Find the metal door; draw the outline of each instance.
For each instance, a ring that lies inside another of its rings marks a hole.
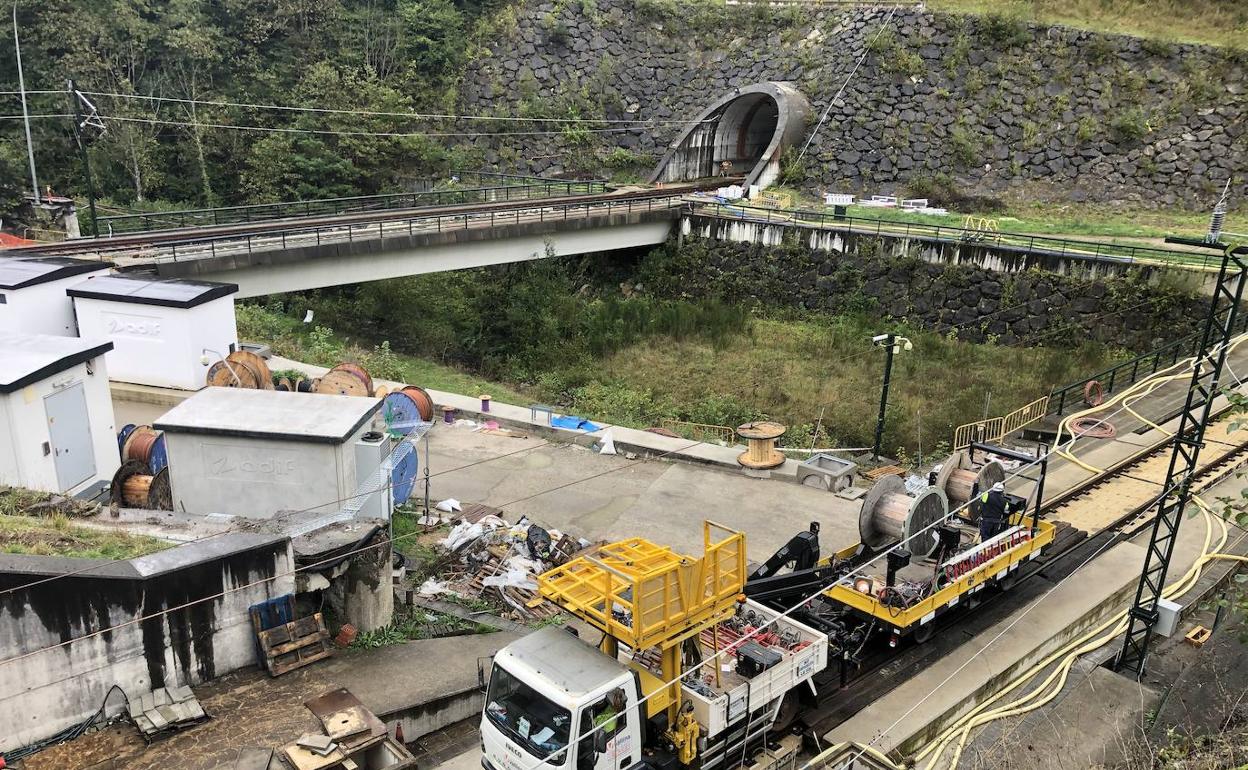
[[[81,382],[45,397],[44,402],[49,431],[51,453],[53,454],[57,480],[60,491],[66,491],[92,477],[96,472],[84,386]]]

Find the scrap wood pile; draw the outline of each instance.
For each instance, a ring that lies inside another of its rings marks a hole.
[[[528,606],[538,598],[536,577],[600,544],[573,537],[556,529],[547,529],[522,516],[514,525],[503,519],[501,511],[483,506],[469,506],[457,519],[453,527],[441,544],[447,553],[439,561],[444,567],[420,586],[419,593],[431,596],[442,594],[463,600],[483,602],[493,605],[499,615],[520,622],[542,621],[559,615],[561,610],[551,602]]]

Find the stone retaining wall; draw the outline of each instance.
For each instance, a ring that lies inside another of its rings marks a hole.
[[[1017,198],[1210,207],[1229,174],[1247,161],[1245,53],[1026,24],[997,17],[961,17],[899,8],[884,27],[888,9],[670,3],[663,0],[528,0],[500,11],[461,85],[463,112],[652,121],[643,127],[551,125],[556,135],[516,137],[483,146],[487,163],[551,173],[628,168],[640,175],[649,170],[685,120],[735,87],[767,80],[792,81],[822,113],[865,49],[868,56],[817,134],[802,168],[810,191],[892,192],[907,185],[942,178],[969,192]],[[1248,179],[1235,180],[1240,201],[1248,194]]]
[[[917,255],[889,253],[878,239],[860,236],[852,254],[815,250],[791,236],[783,244],[768,246],[687,236],[681,245],[671,243],[647,257],[639,274],[645,290],[659,295],[693,297],[716,296],[728,301],[838,313],[863,311],[899,319],[972,341],[992,341],[1009,345],[1067,346],[1094,340],[1143,352],[1197,330],[1208,304],[1174,279],[1132,271],[1119,278],[1094,278],[1078,273],[1060,275],[1033,269],[1004,274],[974,265],[930,262]]]

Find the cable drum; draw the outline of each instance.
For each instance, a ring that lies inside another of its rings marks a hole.
[[[878,480],[864,498],[859,519],[859,527],[861,540],[872,548],[881,548],[900,541],[906,541],[906,547],[911,553],[923,556],[930,555],[938,545],[936,538],[930,535],[930,528],[948,514],[949,505],[944,493],[937,486],[928,487],[914,496],[908,495],[901,476],[889,475]]]
[[[136,428],[136,424],[127,424],[117,433],[117,438],[118,450],[120,459],[124,462],[125,458],[125,444],[130,435]]]
[[[431,397],[427,391],[422,387],[411,385],[407,385],[402,388],[400,392],[404,393],[415,402],[420,418],[423,422],[432,422],[434,414],[434,405]]]
[[[988,491],[995,484],[1004,482],[1006,475],[1005,468],[999,461],[991,460],[980,463],[973,463],[967,450],[960,450],[949,457],[941,466],[934,485],[943,491],[951,508],[955,509],[970,502],[967,510],[970,520],[975,521],[978,517],[978,502],[971,499],[976,487],[982,493]]]
[[[417,451],[411,443],[405,441],[400,443],[397,452],[398,456],[394,463],[391,475],[393,501],[396,506],[408,501],[414,488],[419,469],[419,460]]]
[[[128,460],[123,463],[115,474],[110,485],[112,503],[120,507],[140,508],[151,510],[173,510],[173,504],[168,469],[164,468],[154,475],[149,473],[145,464],[138,460]]]

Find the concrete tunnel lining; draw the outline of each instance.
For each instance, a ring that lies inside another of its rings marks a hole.
[[[649,179],[651,183],[685,181],[718,175],[722,161],[728,160],[732,165],[731,174],[745,176],[743,186],[769,186],[779,177],[781,154],[805,134],[811,109],[807,98],[789,82],[765,82],[738,88],[706,107],[670,145]]]

